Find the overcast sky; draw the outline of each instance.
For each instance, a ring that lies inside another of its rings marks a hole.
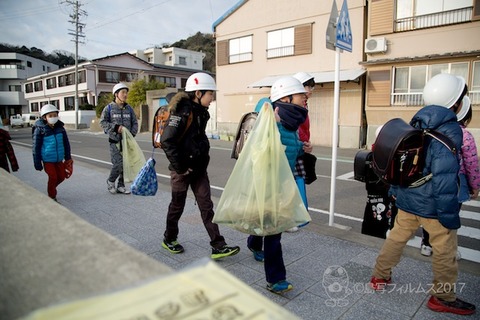
[[[137,49],[144,49],[165,43],[171,44],[176,41],[187,38],[199,31],[203,33],[212,33],[212,24],[240,0],[80,0],[82,10],[87,14],[80,17],[80,21],[86,24],[84,31],[85,36],[84,43],[79,45],[79,56],[89,59],[95,59]],[[75,53],[75,45],[71,33],[75,26],[69,22],[69,14],[73,14],[73,6],[67,2],[75,3],[75,0],[0,0],[0,42],[19,46],[36,47],[50,53],[56,50],[63,50]]]

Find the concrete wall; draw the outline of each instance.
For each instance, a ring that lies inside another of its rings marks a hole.
[[[28,186],[4,170],[0,170],[0,258],[0,319],[15,319],[24,316],[37,309],[59,303],[105,293],[139,284],[167,273],[172,273],[171,269],[155,260],[135,250],[113,237],[79,218],[69,210],[48,198],[47,196]]]

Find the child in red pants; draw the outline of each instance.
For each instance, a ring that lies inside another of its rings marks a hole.
[[[66,163],[71,167],[71,152],[68,137],[63,122],[58,119],[58,110],[54,105],[49,104],[42,106],[41,113],[41,118],[35,122],[33,133],[33,156],[35,169],[39,171],[44,169],[48,176],[48,183],[47,188],[49,197],[56,201],[57,191],[57,186],[65,180],[71,172],[70,168],[66,173]]]

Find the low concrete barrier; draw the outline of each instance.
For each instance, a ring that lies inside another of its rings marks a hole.
[[[101,294],[133,286],[172,272],[170,268],[128,246],[119,240],[79,218],[73,213],[0,168],[0,319],[14,319],[24,316],[37,309],[51,305]]]

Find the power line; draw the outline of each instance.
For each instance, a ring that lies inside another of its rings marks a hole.
[[[158,3],[155,4],[151,6],[144,8],[123,16],[112,18],[111,20],[103,22],[104,23],[98,23],[95,25],[87,29],[89,31],[93,29],[99,28],[112,23],[120,21],[128,17],[132,16],[150,9],[160,5],[162,5],[173,0],[165,0],[165,1]]]
[[[21,18],[38,15],[51,13],[55,13],[53,12],[59,9],[57,6],[42,6],[44,7],[39,7],[28,9],[24,9],[20,11],[8,11],[8,14],[5,14],[5,11],[2,10],[3,12],[1,16],[1,20],[21,19]]]

